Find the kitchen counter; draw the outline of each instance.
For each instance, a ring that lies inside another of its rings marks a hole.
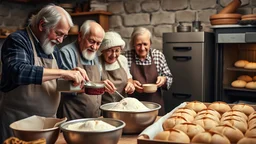
[[[139,135],[122,135],[121,139],[119,140],[118,144],[136,144],[137,142],[137,136]],[[56,142],[55,144],[67,144],[64,138],[62,133],[60,133],[59,137]]]

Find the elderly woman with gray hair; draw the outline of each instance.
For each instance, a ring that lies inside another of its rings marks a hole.
[[[149,101],[158,103],[162,106],[160,110],[159,115],[164,115],[165,113],[164,107],[164,103],[161,90],[163,89],[168,90],[171,86],[173,78],[163,53],[156,49],[151,48],[152,40],[151,41],[152,36],[150,31],[143,27],[135,28],[131,36],[130,46],[130,50],[125,53],[125,55],[127,58],[130,71],[134,81],[133,81],[136,91],[130,96],[136,98],[141,101]],[[153,83],[157,85],[158,89],[155,93],[144,93],[142,85],[147,83]]]
[[[134,92],[135,88],[133,84],[132,76],[131,75],[127,64],[127,60],[121,53],[125,46],[125,43],[119,34],[115,32],[106,32],[105,36],[101,45],[98,52],[99,52],[99,61],[101,64],[102,75],[102,79],[108,79],[112,82],[113,82],[118,92],[122,94],[124,96],[126,96],[126,93],[131,94]],[[119,96],[115,93],[109,94],[111,93],[104,93],[102,97],[102,102],[103,104],[111,102],[116,102],[121,100],[121,97]]]

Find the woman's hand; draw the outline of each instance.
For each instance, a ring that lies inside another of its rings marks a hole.
[[[133,83],[128,81],[128,82],[125,88],[125,93],[131,94],[135,91],[135,87],[134,87]]]
[[[107,79],[108,80],[105,80],[103,81],[105,85],[105,91],[111,94],[115,92],[116,91],[116,87],[114,85],[111,81]]]
[[[157,78],[156,85],[157,83],[157,87],[161,87],[162,86],[166,83],[167,79],[165,76],[158,76]]]
[[[133,80],[133,85],[135,86],[135,90],[140,93],[143,93],[143,89],[142,85],[139,81],[135,80]]]

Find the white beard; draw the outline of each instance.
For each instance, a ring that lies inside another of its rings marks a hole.
[[[48,55],[53,53],[55,45],[59,44],[56,40],[52,40],[50,41],[48,37],[47,39],[47,34],[45,34],[42,39],[41,44],[42,42],[41,46],[44,52],[44,53]],[[51,43],[56,43],[54,45]]]
[[[88,50],[89,49],[86,49],[82,51],[82,54],[85,59],[89,60],[93,60],[94,59],[96,55],[96,51],[95,50],[92,54],[91,50],[89,53]]]

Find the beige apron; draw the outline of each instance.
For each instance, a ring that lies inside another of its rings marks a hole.
[[[151,65],[136,65],[135,58],[135,51],[133,51],[134,57],[132,58],[131,69],[131,75],[132,75],[134,80],[138,80],[141,84],[150,83],[155,83],[157,79],[158,75],[158,73],[150,50],[151,61]],[[154,93],[139,93],[135,91],[131,96],[132,97],[134,97],[141,101],[148,101],[157,103],[161,105],[162,106],[159,112],[159,115],[163,115],[165,114],[163,97],[162,97],[160,88],[158,88],[158,90]]]
[[[107,79],[111,81],[115,86],[116,87],[118,92],[122,94],[124,96],[126,96],[125,91],[124,89],[127,84],[128,81],[127,74],[121,64],[120,64],[119,60],[117,60],[118,64],[119,64],[120,68],[115,70],[106,70],[105,67],[105,63],[102,57],[102,68],[103,70],[102,75],[102,79],[105,80]],[[121,100],[121,97],[119,96],[115,93],[111,94],[107,93],[104,93],[102,97],[102,104],[108,103],[111,102],[117,102]]]
[[[92,118],[99,117],[100,115],[100,110],[99,108],[101,104],[101,100],[102,96],[100,95],[88,95],[84,93],[79,93],[76,95],[69,94],[67,93],[63,93],[61,97],[61,101],[60,104],[58,111],[58,117],[67,117],[68,121],[69,120],[84,118]],[[77,51],[78,52],[77,59],[78,63],[78,67],[84,68],[85,69],[88,76],[91,81],[99,82],[100,80],[100,74],[99,69],[97,65],[82,65],[81,62],[81,58],[79,52]]]
[[[1,115],[1,123],[0,127],[1,133],[1,138],[4,138],[0,142],[4,140],[12,135],[11,128],[10,130],[9,125],[13,122],[33,115],[37,115],[47,117],[55,117],[56,113],[59,103],[60,99],[60,95],[56,89],[57,85],[56,84],[56,80],[52,80],[50,81],[44,82],[40,85],[31,84],[29,85],[22,85],[6,93],[3,93],[3,103]],[[53,59],[47,59],[38,57],[34,43],[30,32],[27,27],[28,34],[32,44],[34,55],[34,66],[41,66],[45,68],[53,68],[58,69],[57,63],[53,55]]]

